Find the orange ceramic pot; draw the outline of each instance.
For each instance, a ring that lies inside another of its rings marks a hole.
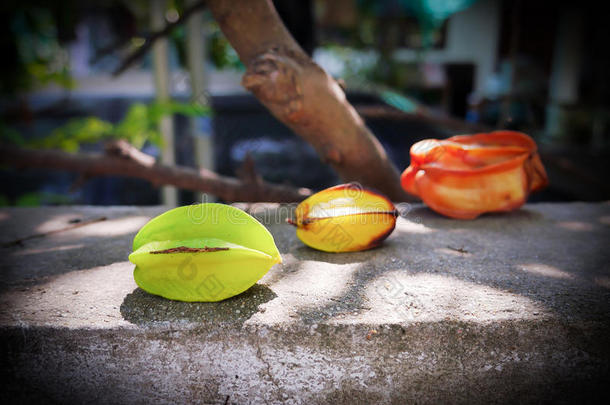
[[[449,217],[461,219],[472,219],[486,212],[508,211],[516,209],[524,204],[530,192],[543,188],[548,184],[547,175],[538,154],[535,142],[528,136],[522,133],[513,131],[498,131],[489,133],[456,136],[443,140],[423,140],[413,145],[410,150],[411,164],[401,175],[401,185],[407,192],[419,196],[432,210]]]

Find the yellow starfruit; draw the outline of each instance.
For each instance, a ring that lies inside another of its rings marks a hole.
[[[396,223],[397,211],[392,202],[382,195],[371,190],[365,189],[355,184],[342,184],[319,192],[311,196],[299,204],[295,211],[295,218],[287,221],[297,227],[296,236],[305,244],[313,248],[328,252],[345,252],[366,250],[377,246],[393,232]]]

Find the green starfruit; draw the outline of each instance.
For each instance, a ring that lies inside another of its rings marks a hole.
[[[281,256],[269,231],[253,217],[241,210],[230,205],[211,203],[200,204],[175,208],[154,218],[141,228],[135,237],[133,243],[133,250],[128,259],[137,266],[134,271],[134,279],[139,287],[150,293],[174,300],[194,302],[199,301],[219,301],[236,295],[246,290],[256,283],[275,264],[281,262]]]

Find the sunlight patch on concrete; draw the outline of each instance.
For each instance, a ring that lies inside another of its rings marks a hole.
[[[263,313],[256,313],[247,323],[258,323],[262,321],[266,324],[300,322],[299,312],[321,308],[332,303],[334,299],[342,296],[349,287],[359,264],[347,264],[341,265],[315,261],[303,261],[298,266],[298,270],[284,275],[275,282],[268,285],[278,297],[263,306]]]
[[[410,274],[402,269],[381,275],[366,286],[365,295],[368,309],[355,314],[338,315],[329,322],[342,324],[359,323],[372,323],[438,322],[448,319],[480,323],[489,321],[510,320],[538,318],[543,314],[544,309],[534,301],[521,295],[504,291],[487,285],[479,284],[447,276],[426,273]]]
[[[69,221],[77,219],[81,220],[83,219],[82,215],[74,214],[62,214],[60,215],[55,215],[45,221],[40,223],[35,229],[35,233],[47,233],[57,231],[73,225]]]
[[[434,232],[435,230],[426,226],[422,223],[411,221],[407,219],[401,218],[397,218],[396,228],[399,232],[410,233],[425,234]]]
[[[80,228],[78,228],[70,232],[76,233],[83,236],[117,236],[136,232],[151,219],[145,216],[131,216],[128,217],[113,219],[93,224]]]
[[[572,231],[579,232],[588,232],[593,230],[593,225],[590,223],[579,221],[564,221],[562,222],[558,222],[557,225],[558,227]]]
[[[553,266],[548,265],[539,263],[528,263],[519,265],[518,268],[526,272],[536,275],[561,279],[571,279],[575,277],[570,273]]]
[[[84,247],[84,244],[70,244],[68,245],[64,245],[46,248],[25,248],[20,250],[16,250],[12,255],[19,256],[25,256],[33,254],[37,254],[48,253],[63,251],[69,250],[80,249]]]
[[[103,329],[130,325],[122,316],[119,310],[120,305],[126,295],[135,289],[136,285],[133,279],[133,265],[129,262],[118,262],[110,265],[66,273],[52,278],[43,284],[17,289],[13,289],[0,294],[0,325],[11,325],[20,324],[40,326],[78,328],[90,328]]]
[[[142,226],[151,219],[147,216],[132,216],[113,219],[109,219],[84,225],[73,229],[66,229],[79,224],[77,223],[70,223],[71,220],[78,219],[82,221],[94,220],[101,217],[83,217],[75,215],[65,214],[67,215],[59,215],[55,216],[36,227],[35,233],[47,233],[65,229],[60,233],[64,234],[84,236],[117,236],[135,232],[139,230]]]

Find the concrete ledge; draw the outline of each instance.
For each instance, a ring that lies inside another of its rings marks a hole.
[[[396,230],[381,248],[365,252],[332,255],[304,247],[283,220],[290,207],[265,204],[242,206],[263,221],[273,233],[284,259],[249,291],[223,302],[190,304],[165,300],[137,289],[132,277],[133,266],[126,260],[135,231],[163,208],[82,207],[0,210],[1,243],[68,226],[71,220],[108,216],[106,221],[23,241],[21,245],[1,248],[0,324],[3,402],[58,402],[131,403],[166,402],[223,403],[401,403],[576,402],[610,399],[603,389],[610,381],[610,204],[534,204],[511,214],[487,216],[468,222],[445,219],[416,204],[398,223]]]

